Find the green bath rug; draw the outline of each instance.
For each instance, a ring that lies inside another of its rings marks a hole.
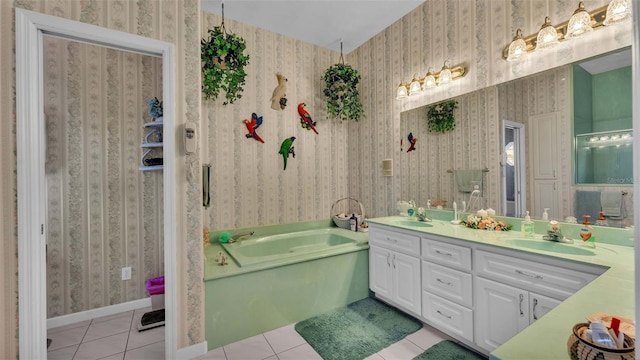
[[[361,360],[383,349],[420,329],[423,325],[420,321],[392,307],[372,298],[366,298],[348,305],[300,322],[295,325],[296,330],[316,351],[325,360]]]
[[[448,340],[443,340],[416,357],[412,360],[486,360],[487,358],[475,352],[453,342]]]

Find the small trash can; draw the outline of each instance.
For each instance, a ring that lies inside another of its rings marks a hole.
[[[164,281],[164,275],[159,277],[151,278],[146,281],[145,285],[148,292],[150,296],[152,305],[152,310],[164,309],[164,294],[165,290]]]

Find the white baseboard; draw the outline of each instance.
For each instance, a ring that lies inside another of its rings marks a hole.
[[[125,303],[117,304],[75,313],[47,319],[47,329],[49,329],[80,322],[100,317],[143,308],[152,306],[150,297],[138,300],[130,301]]]
[[[192,359],[203,355],[207,353],[207,348],[208,346],[206,340],[204,342],[192,345],[184,348],[178,349],[177,354],[177,359]]]

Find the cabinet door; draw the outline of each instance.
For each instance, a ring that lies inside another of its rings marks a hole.
[[[533,175],[534,179],[557,179],[557,162],[558,154],[557,149],[558,145],[557,116],[556,112],[529,117],[529,122],[532,133],[531,153],[533,158]]]
[[[536,216],[540,216],[544,210],[544,208],[549,208],[550,213],[552,218],[557,218],[559,213],[558,199],[559,197],[557,190],[557,180],[548,180],[534,179],[533,182],[533,212],[531,215]]]
[[[474,312],[476,317],[475,331],[476,339],[476,344],[487,351],[492,351],[529,325],[529,296],[528,292],[517,288],[499,283],[476,276],[476,311]]]
[[[392,253],[388,250],[374,246],[370,246],[369,253],[369,283],[370,281],[369,288],[377,295],[392,300],[392,287],[391,283],[392,279],[392,269],[391,265],[392,257]]]
[[[393,277],[394,297],[393,299],[395,303],[418,316],[421,316],[421,297],[420,274],[420,262],[419,258],[414,257],[399,253],[392,252],[392,257]]]
[[[543,316],[548,312],[559,304],[560,304],[560,301],[549,297],[533,293],[530,293],[529,296],[530,314],[530,318],[529,322],[532,323],[537,320]]]

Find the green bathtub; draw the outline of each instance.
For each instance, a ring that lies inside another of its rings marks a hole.
[[[368,238],[366,233],[357,233],[335,227],[329,220],[324,220],[244,229],[228,230],[232,234],[253,230],[255,235],[232,244],[221,245],[215,241],[205,246],[205,334],[209,350],[320,314],[368,296]],[[220,250],[230,255],[229,265],[218,266],[215,259]],[[219,232],[211,233],[211,239],[218,239]]]

